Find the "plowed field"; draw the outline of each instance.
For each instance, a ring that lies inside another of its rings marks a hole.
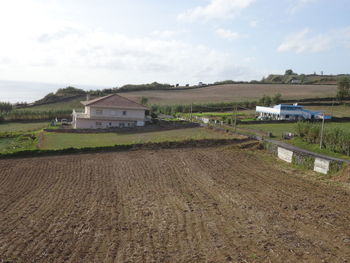
[[[0,262],[101,262],[305,262],[350,262],[350,194],[342,188],[307,179],[303,176],[294,174],[296,170],[284,166],[249,150],[241,150],[230,147],[157,150],[144,150],[128,152],[6,160],[0,160]]]

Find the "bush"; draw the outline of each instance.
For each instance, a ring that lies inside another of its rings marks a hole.
[[[325,128],[324,131],[322,145],[325,149],[335,152],[350,156],[350,131],[337,128]],[[309,143],[320,143],[321,125],[317,123],[299,122],[296,126],[296,132],[299,137],[303,140]]]

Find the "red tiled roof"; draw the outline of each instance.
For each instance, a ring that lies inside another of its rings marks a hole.
[[[121,96],[116,94],[112,94],[106,96],[87,101],[82,101],[81,103],[86,106],[91,106],[106,107],[119,108],[140,109],[147,110],[147,107]]]

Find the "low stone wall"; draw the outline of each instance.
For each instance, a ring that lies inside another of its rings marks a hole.
[[[350,161],[345,160],[326,156],[304,150],[298,148],[287,144],[271,140],[265,140],[264,145],[266,149],[275,155],[280,159],[289,163],[291,163],[309,170],[313,170],[320,173],[325,174],[332,174],[337,172],[342,169],[345,165],[350,163]]]
[[[120,128],[96,129],[75,129],[69,128],[49,129],[45,129],[43,130],[47,132],[60,133],[109,133],[113,132],[118,133],[126,133],[149,132],[177,129],[190,128],[199,127],[200,125],[196,123],[171,123],[167,124],[160,124],[162,125],[153,124],[147,125],[143,127],[134,127],[130,128],[126,127]]]

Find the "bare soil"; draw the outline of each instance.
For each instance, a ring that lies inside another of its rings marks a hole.
[[[211,102],[255,100],[260,98],[264,95],[272,96],[280,93],[283,99],[289,99],[333,97],[336,95],[337,89],[337,85],[301,85],[279,84],[233,84],[231,85],[225,85],[211,86],[202,88],[185,90],[177,90],[139,91],[122,93],[121,95],[136,101],[140,101],[141,97],[147,97],[150,104],[160,104],[164,105],[177,104],[206,103]]]
[[[0,262],[182,262],[350,262],[350,193],[345,189],[306,178],[304,173],[287,166],[256,150],[243,150],[233,145],[208,148],[184,149],[143,150],[127,152],[5,160],[0,160]]]

